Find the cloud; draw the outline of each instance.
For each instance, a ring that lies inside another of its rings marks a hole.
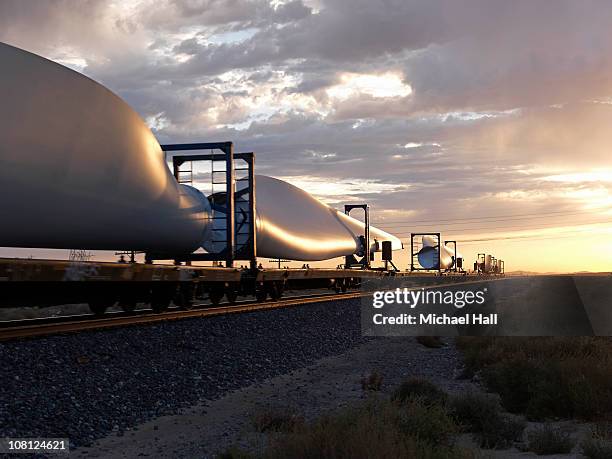
[[[601,0],[514,1],[490,0],[323,0],[319,1],[207,0],[135,0],[123,2],[62,0],[4,1],[0,4],[0,39],[70,65],[108,86],[129,102],[146,119],[162,142],[236,140],[237,150],[256,151],[258,170],[271,175],[300,178],[304,184],[337,183],[347,191],[330,193],[328,199],[357,197],[370,203],[380,215],[429,219],[587,208],[592,203],[611,203],[609,180],[592,181],[600,170],[610,170],[612,86],[612,3]]]

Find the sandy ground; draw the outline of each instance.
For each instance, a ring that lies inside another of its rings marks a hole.
[[[115,434],[100,440],[92,447],[76,449],[75,455],[100,458],[135,457],[177,458],[210,458],[232,446],[238,446],[250,451],[259,451],[265,445],[266,437],[253,429],[253,416],[271,407],[289,407],[303,414],[308,420],[365,398],[360,382],[363,375],[373,370],[379,371],[384,377],[382,391],[388,393],[408,376],[424,376],[451,393],[469,390],[480,390],[473,382],[453,378],[459,364],[459,354],[452,345],[439,349],[425,348],[410,338],[387,338],[370,342],[341,355],[323,359],[308,367],[227,394],[216,400],[202,402],[176,415],[159,418],[122,433]],[[481,458],[522,458],[539,456],[513,448],[507,450],[479,452]],[[589,426],[571,421],[554,423],[565,428],[578,439],[587,432]],[[459,445],[478,449],[470,435],[466,434],[459,438]],[[578,445],[570,455],[546,456],[552,458],[581,457]],[[526,431],[538,427],[538,423],[530,423]]]
[[[81,448],[75,451],[88,457],[211,457],[233,444],[256,452],[265,442],[265,436],[255,432],[252,426],[253,415],[271,407],[290,407],[297,410],[309,419],[359,400],[365,397],[360,382],[363,375],[376,369],[383,375],[383,392],[393,390],[407,375],[417,375],[427,377],[449,391],[460,391],[472,386],[471,382],[455,380],[453,376],[457,363],[457,354],[454,348],[430,349],[417,344],[412,338],[387,338],[373,341],[338,356],[322,359],[313,365],[228,394],[217,400],[205,402],[192,407],[179,415],[162,417],[119,435],[113,435],[103,439],[90,448]]]

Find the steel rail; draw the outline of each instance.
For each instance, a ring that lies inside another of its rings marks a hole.
[[[15,321],[16,325],[8,325],[4,323],[0,330],[0,341],[34,337],[46,335],[110,328],[133,325],[155,323],[188,318],[209,317],[234,313],[241,313],[289,307],[325,301],[347,300],[369,295],[369,292],[353,292],[341,294],[328,294],[297,297],[265,302],[248,302],[243,304],[208,307],[186,310],[180,309],[157,313],[147,312],[131,315],[125,315],[117,312],[117,316],[94,318],[88,315],[66,316],[66,320],[60,322],[58,317],[50,318],[47,324],[44,319],[28,319],[24,321]],[[25,322],[34,320],[35,324],[21,325]]]
[[[133,325],[139,325],[191,318],[209,317],[235,313],[241,313],[284,308],[328,301],[339,301],[360,298],[372,295],[372,291],[353,292],[333,294],[311,295],[291,297],[275,301],[261,302],[251,301],[240,304],[210,307],[200,304],[189,310],[180,309],[172,310],[161,313],[153,313],[148,310],[137,310],[135,314],[126,315],[120,312],[115,313],[111,316],[97,317],[90,315],[66,316],[63,322],[61,317],[56,317],[41,319],[28,319],[21,321],[14,321],[15,325],[0,322],[0,341],[33,337],[63,333],[68,333]],[[408,290],[434,289],[452,286],[465,285],[497,281],[508,279],[508,277],[499,277],[473,280],[404,287]],[[29,321],[35,322],[28,325],[20,325]]]

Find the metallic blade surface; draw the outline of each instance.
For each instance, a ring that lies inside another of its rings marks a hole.
[[[0,101],[0,202],[0,212],[6,216],[0,226],[0,246],[23,247],[107,249],[140,250],[167,253],[188,253],[202,246],[209,251],[218,252],[213,231],[223,233],[222,228],[213,228],[209,201],[195,188],[178,184],[166,165],[163,153],[154,135],[136,112],[108,89],[83,75],[46,59],[0,42]],[[308,261],[323,260],[364,251],[358,237],[364,233],[363,223],[323,204],[305,191],[280,180],[257,175],[257,230],[258,256]],[[377,248],[375,243],[390,240],[395,251],[402,248],[400,239],[371,226],[370,231],[371,250]]]
[[[256,175],[256,223],[258,255],[263,257],[307,261],[324,260],[356,253],[363,250],[359,241],[359,236],[364,234],[364,224],[353,218],[326,205],[305,191],[286,182],[272,177]],[[391,241],[393,250],[402,249],[401,241],[394,236],[374,227],[370,227],[371,250],[375,250],[375,238],[379,243],[386,240]],[[210,251],[219,251],[222,247],[209,243],[204,247]],[[215,224],[219,221],[221,226],[213,232],[222,234],[224,230],[223,220],[215,220]]]
[[[208,202],[197,190],[179,185],[170,173],[157,140],[138,114],[108,89],[83,75],[44,58],[0,42],[0,187],[2,223],[0,227],[0,246],[106,249],[123,249],[189,252],[196,249],[207,235]]]

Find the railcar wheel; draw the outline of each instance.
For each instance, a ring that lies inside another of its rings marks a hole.
[[[283,287],[281,282],[271,282],[268,286],[268,291],[269,295],[272,300],[279,300],[282,296]]]
[[[118,304],[124,312],[128,313],[132,313],[136,309],[138,301],[137,300],[137,295],[133,291],[128,291],[120,294]]]
[[[151,308],[154,313],[159,313],[163,312],[168,309],[170,302],[174,296],[176,289],[175,283],[170,285],[161,285],[153,287],[151,293]]]
[[[112,306],[109,301],[102,298],[98,298],[96,299],[91,299],[88,303],[90,309],[92,313],[98,316],[104,315],[108,307]]]
[[[174,299],[174,303],[182,309],[189,310],[193,308],[194,304],[194,294],[195,290],[193,285],[189,284],[185,285],[181,285],[177,291]]]
[[[154,313],[161,313],[167,310],[169,306],[170,300],[166,298],[154,298],[151,302],[151,309],[152,309]]]
[[[218,305],[221,301],[225,292],[221,289],[218,289],[214,288],[216,289],[211,289],[209,293],[209,298],[212,304],[214,305]]]
[[[347,279],[344,279],[341,281],[340,288],[342,292],[342,293],[346,293],[348,289],[348,283]]]
[[[234,290],[228,290],[226,293],[226,297],[229,303],[233,305],[234,304],[236,303],[238,295],[238,292]]]
[[[268,289],[263,285],[259,286],[258,286],[255,292],[255,297],[258,302],[262,302],[266,301],[268,294]]]
[[[135,310],[137,305],[136,301],[128,300],[126,301],[120,302],[120,305],[123,311],[127,313],[131,313]]]
[[[278,296],[277,300],[278,299],[282,298],[284,292],[285,284],[283,281],[279,281],[277,282]]]

